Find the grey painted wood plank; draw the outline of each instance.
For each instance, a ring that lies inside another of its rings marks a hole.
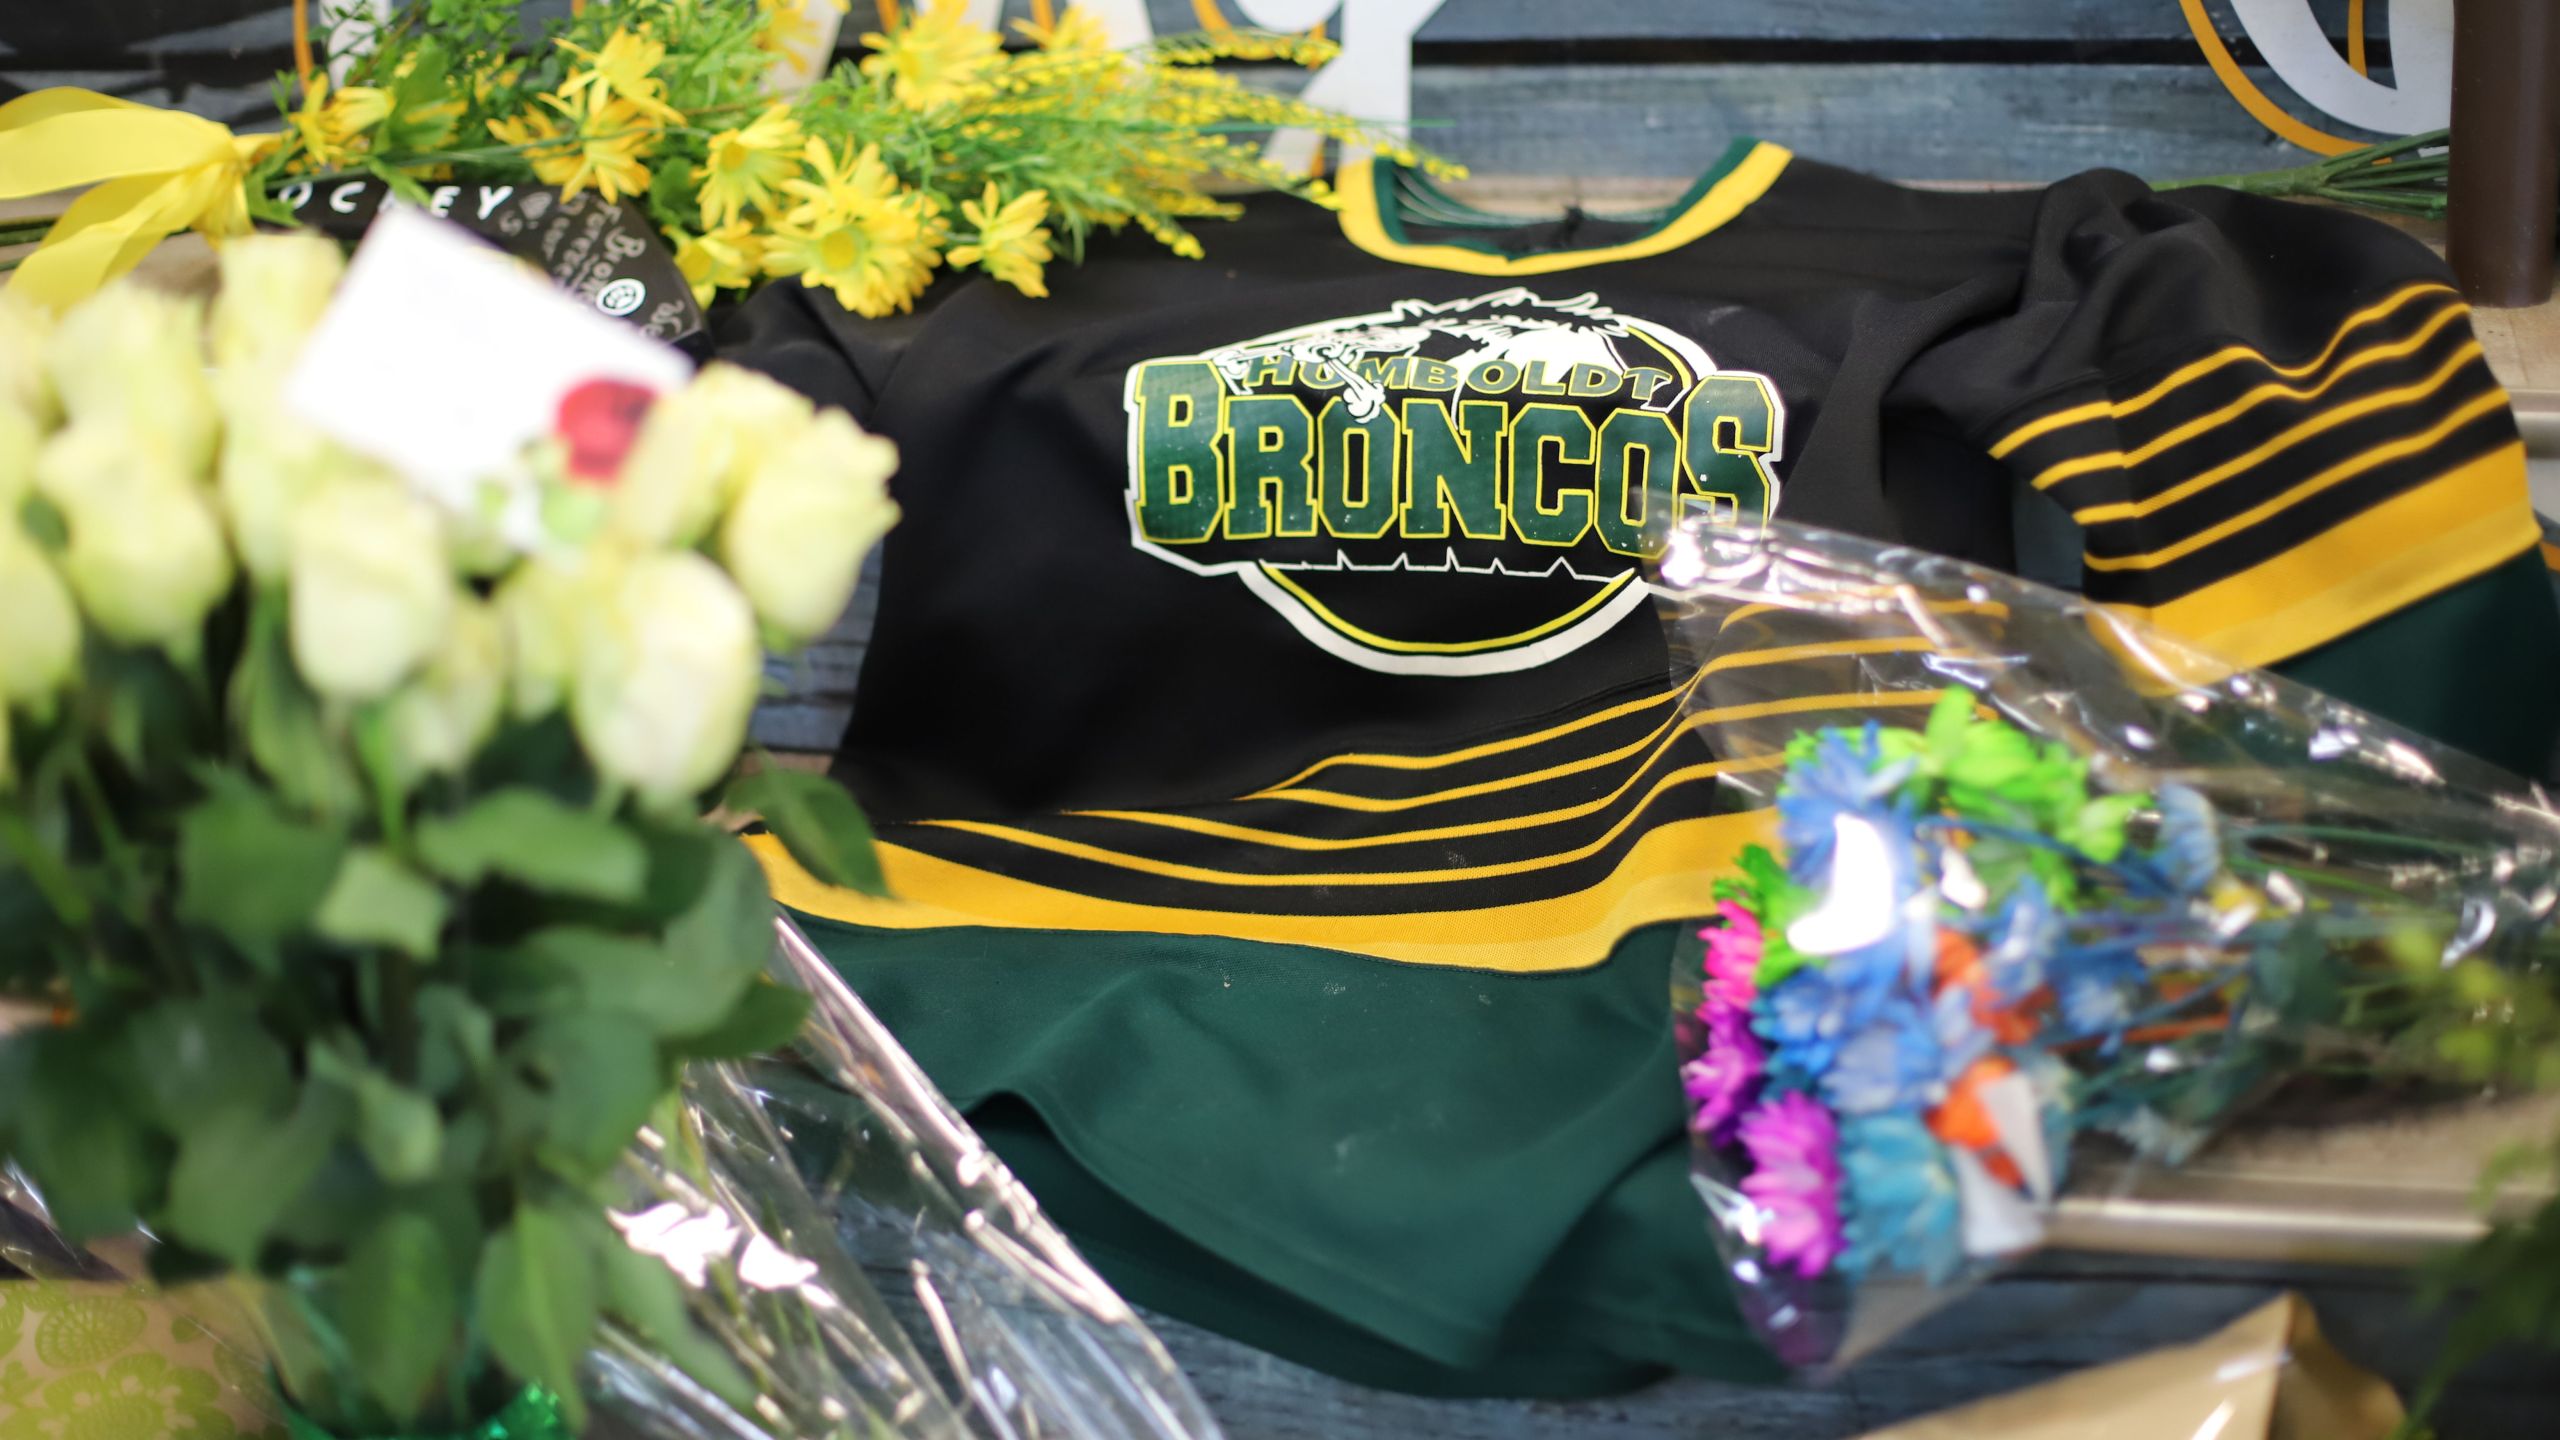
[[[1782,64],[1566,65],[1542,68],[1437,66],[1416,69],[1412,110],[1418,140],[1485,174],[1694,175],[1711,163],[1734,135],[1755,135],[1824,161],[1899,179],[2046,181],[2100,165],[2162,179],[2300,164],[2301,152],[2263,131],[2201,67],[2149,65]]]
[[[1419,31],[1419,41],[1444,42],[1792,39],[1849,41],[1981,39],[2099,41],[2191,39],[2176,0],[1835,0],[1575,0],[1447,0]],[[1160,34],[1199,28],[1192,0],[1149,0],[1149,13]],[[2347,0],[2312,0],[2330,34],[2345,34]],[[2220,33],[2237,37],[2243,33],[2225,0],[2208,0]],[[2368,32],[2384,32],[2384,5],[2368,6]],[[1222,13],[1232,24],[1245,22],[1237,0],[1223,0]],[[1028,0],[1008,0],[1008,13],[1028,13]]]

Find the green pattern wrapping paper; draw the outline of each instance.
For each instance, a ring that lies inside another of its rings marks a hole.
[[[137,1287],[106,1284],[0,1281],[0,1440],[280,1440],[287,1434],[272,1412],[265,1375],[255,1360],[217,1342],[201,1325]]]

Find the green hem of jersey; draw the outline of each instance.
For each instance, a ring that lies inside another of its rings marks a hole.
[[[1454,1311],[1408,1289],[1383,1285],[1371,1274],[1307,1251],[1238,1209],[1232,1197],[1211,1196],[1152,1157],[1093,1135],[1035,1076],[985,1092],[948,1088],[948,1098],[966,1114],[1002,1094],[1029,1109],[1076,1168],[1133,1211],[1258,1281],[1289,1296],[1325,1295],[1330,1303],[1305,1303],[1436,1367],[1455,1372],[1471,1372],[1500,1346],[1504,1318]],[[1088,948],[1111,937],[1089,932],[996,930],[960,927],[932,933],[954,947],[1046,939]],[[830,949],[825,937],[914,941],[914,932],[875,929],[792,910],[824,954]],[[1726,1372],[1735,1351],[1754,1357],[1761,1353],[1737,1317],[1728,1332],[1695,1329],[1694,1338],[1725,1353],[1714,1367],[1682,1367],[1713,1375]],[[1233,942],[1255,952],[1303,948],[1257,942]],[[1653,1330],[1690,1328],[1657,1316],[1648,1322]],[[1326,961],[1368,958],[1319,950]],[[1352,1322],[1345,1310],[1358,1309],[1365,1318]]]
[[[1727,177],[1758,149],[1762,142],[1751,136],[1734,138],[1723,154],[1677,199],[1662,209],[1657,220],[1640,235],[1614,240],[1604,245],[1525,251],[1508,250],[1485,240],[1451,236],[1416,242],[1407,233],[1395,187],[1400,176],[1435,194],[1444,194],[1424,176],[1410,174],[1401,163],[1381,158],[1371,162],[1371,176],[1379,225],[1393,242],[1401,246],[1444,245],[1514,260],[1551,256],[1568,256],[1587,250],[1606,250],[1641,244],[1671,227],[1703,201],[1715,185]],[[1518,217],[1517,225],[1523,227],[1540,223],[1540,217]]]

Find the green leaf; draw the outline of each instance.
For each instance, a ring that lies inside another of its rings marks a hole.
[[[421,987],[414,1003],[419,1027],[418,1086],[431,1096],[447,1097],[490,1072],[495,1060],[494,1021],[466,992],[449,984]]]
[[[725,1016],[709,1029],[673,1040],[669,1047],[682,1057],[702,1059],[741,1059],[763,1054],[790,1044],[798,1036],[812,1005],[811,997],[801,991],[769,981],[751,984]]]
[[[550,1156],[586,1174],[602,1173],[630,1144],[667,1082],[653,1036],[638,1020],[617,1014],[577,1010],[542,1021],[529,1030],[508,1052],[515,1106],[533,1119],[538,1140]]]
[[[283,1119],[232,1111],[182,1137],[177,1161],[171,1175],[166,1220],[168,1228],[189,1244],[244,1267],[249,1266],[296,1197],[317,1176],[346,1123],[351,1108],[344,1090],[322,1078],[307,1080],[294,1113]]]
[[[660,1036],[690,1036],[716,1027],[756,975],[737,964],[734,957],[675,937],[663,942],[573,927],[555,927],[528,937],[519,948],[520,963],[537,973],[559,972],[573,977],[589,1006],[638,1018]]]
[[[111,750],[133,775],[147,777],[173,775],[183,769],[193,748],[191,737],[196,709],[187,681],[167,657],[157,650],[129,650],[106,644],[92,644],[85,651],[92,693],[99,697],[104,731]]]
[[[324,723],[317,697],[304,684],[290,657],[286,595],[279,587],[260,591],[252,605],[246,641],[227,696],[234,725],[244,739],[250,758],[292,809],[326,818],[354,814],[366,794],[348,752]]]
[[[521,1204],[508,1225],[494,1234],[482,1252],[476,1276],[476,1312],[480,1329],[498,1360],[518,1378],[545,1386],[574,1406],[577,1393],[576,1367],[595,1330],[599,1313],[594,1250],[579,1233],[580,1220],[533,1204]]]
[[[747,978],[763,972],[775,946],[774,906],[760,865],[743,843],[723,842],[702,851],[708,872],[695,903],[667,925],[664,940],[667,949],[717,973]]]
[[[58,1029],[37,1036],[28,1079],[15,1116],[19,1154],[45,1196],[58,1228],[75,1241],[128,1229],[154,1180],[143,1126],[124,1108],[116,1083],[118,1067],[99,1051],[97,1035]]]
[[[384,1178],[395,1185],[419,1182],[437,1171],[443,1130],[440,1114],[432,1100],[368,1068],[359,1074],[357,1088],[359,1144]]]
[[[610,902],[637,898],[647,875],[648,850],[635,835],[606,816],[571,807],[538,790],[520,787],[503,790],[482,799],[457,816],[431,818],[418,824],[416,838],[420,857],[433,871],[469,886],[494,873],[540,891]]]
[[[278,810],[261,790],[234,775],[213,783],[208,797],[180,817],[178,847],[178,917],[216,930],[271,978],[277,971],[276,944],[306,927],[327,894],[346,846],[335,831],[294,820]]]
[[[704,1386],[741,1413],[750,1413],[757,1395],[756,1387],[733,1360],[696,1326],[686,1307],[683,1287],[662,1260],[634,1250],[617,1238],[600,1242],[598,1248],[608,1308],[676,1365],[687,1377]]]
[[[724,798],[727,809],[758,814],[799,865],[824,883],[879,897],[887,892],[870,826],[850,793],[826,776],[768,765],[735,783]]]
[[[334,882],[314,918],[314,928],[325,937],[352,947],[391,946],[419,959],[433,956],[449,906],[440,889],[381,848],[364,847],[351,850],[344,858]]]
[[[181,1137],[231,1111],[270,1117],[287,1107],[294,1093],[289,1058],[245,999],[228,995],[164,1001],[136,1017],[126,1035],[127,1063],[151,1102],[154,1121],[164,1130]]]
[[[368,1393],[395,1419],[404,1423],[418,1419],[453,1353],[460,1314],[459,1289],[452,1259],[437,1225],[420,1214],[396,1209],[380,1216],[347,1258],[341,1302],[346,1341]]]
[[[2150,796],[2139,794],[2114,794],[2095,798],[2080,807],[2068,831],[2061,837],[2100,863],[2113,863],[2125,849],[2127,820],[2151,804]]]

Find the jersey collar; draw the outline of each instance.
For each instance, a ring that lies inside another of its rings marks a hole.
[[[1479,241],[1415,243],[1405,233],[1395,192],[1397,165],[1365,158],[1346,166],[1339,176],[1340,218],[1345,237],[1365,252],[1399,263],[1483,276],[1536,275],[1661,254],[1694,241],[1731,220],[1766,191],[1793,157],[1781,146],[1745,138],[1736,140],[1723,157],[1667,213],[1669,218],[1648,234],[1607,246],[1512,255]]]

